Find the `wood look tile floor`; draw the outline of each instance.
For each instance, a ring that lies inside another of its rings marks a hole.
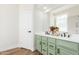
[[[11,49],[6,51],[0,52],[0,55],[43,55],[37,51],[33,51],[33,53],[31,50],[23,48],[13,48],[15,49]]]

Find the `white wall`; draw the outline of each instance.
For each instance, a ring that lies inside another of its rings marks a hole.
[[[41,11],[36,8],[35,9],[35,20],[34,18],[35,22],[34,25],[35,25],[34,29],[35,27],[35,32],[43,32],[47,31],[49,27],[50,22],[49,18],[50,20],[49,15],[48,13],[44,13],[44,11]]]
[[[21,47],[29,49],[34,50],[34,33],[32,33],[34,32],[33,29],[34,31],[33,26],[34,28],[33,24],[34,18],[33,20],[34,14],[33,15],[34,11],[34,5],[30,4],[25,4],[27,5],[23,4],[25,5],[19,5],[19,41],[20,39],[18,46]],[[28,33],[29,29],[30,30],[33,32],[30,33]]]
[[[23,5],[25,4],[21,5],[23,4],[19,5],[0,5],[0,51],[4,51],[5,50],[14,48],[19,47],[21,47],[29,49],[34,50],[34,29],[35,27],[35,32],[38,31],[38,32],[42,31],[46,31],[48,29],[49,25],[48,22],[49,24],[48,14],[43,13],[41,12],[37,12],[37,14],[35,14],[33,13],[37,11],[34,11],[34,5],[29,4]],[[30,33],[28,33],[29,30],[33,31]],[[34,15],[36,17],[34,20]],[[33,25],[34,23],[35,21],[35,25]]]
[[[34,31],[34,27],[33,29],[34,26],[33,24],[34,20],[33,17],[34,19],[34,13],[33,15],[34,11],[34,5],[28,4],[24,5],[0,5],[0,51],[2,51],[14,48],[19,47],[21,47],[29,49],[34,50],[34,41],[33,37],[34,39],[34,33],[33,35]],[[29,30],[33,31],[30,33],[28,33]]]
[[[17,46],[18,40],[18,5],[7,5],[3,4],[5,5],[0,5],[0,51],[3,51],[8,49],[15,48]]]

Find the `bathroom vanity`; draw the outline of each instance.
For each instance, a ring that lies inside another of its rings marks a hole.
[[[35,44],[36,50],[37,50],[44,55],[78,55],[79,53],[79,42],[78,38],[69,37],[71,38],[69,38],[57,36],[48,35],[44,33],[36,33],[35,36]]]
[[[61,9],[56,9],[56,11],[50,11],[50,13],[45,13],[41,11],[41,13],[38,9],[37,12],[40,12],[35,14],[39,16],[36,18],[36,21],[39,21],[35,23],[35,44],[36,50],[37,50],[43,54],[46,55],[78,55],[79,53],[79,4],[77,7],[76,5],[71,7],[67,7],[69,8],[63,7],[66,9],[59,8]],[[59,36],[48,35],[44,33],[40,33],[43,32],[45,32],[49,34],[48,31],[49,33],[49,27],[52,27],[50,26],[55,26],[59,28],[59,32],[62,33],[63,31],[64,35],[64,38],[63,35]],[[65,35],[66,31],[68,34],[69,35]],[[75,34],[77,35],[72,35]]]

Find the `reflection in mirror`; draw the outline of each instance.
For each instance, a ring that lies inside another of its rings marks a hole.
[[[68,32],[67,25],[68,15],[66,14],[62,14],[64,15],[60,15],[56,16],[56,26],[59,27],[59,31],[64,32]]]

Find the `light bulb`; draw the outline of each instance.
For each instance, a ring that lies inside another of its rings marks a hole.
[[[43,9],[47,9],[47,7],[43,7]]]

